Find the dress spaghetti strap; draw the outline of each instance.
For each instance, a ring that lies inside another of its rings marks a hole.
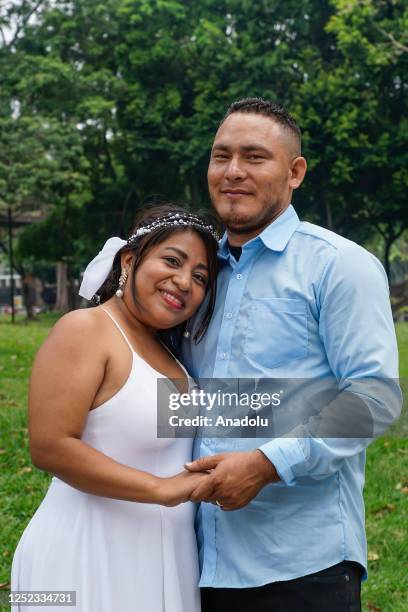
[[[129,347],[133,354],[142,359],[142,357],[134,350],[125,333],[119,324],[110,312],[101,306],[101,308],[110,318],[116,326],[122,335]],[[175,356],[172,352],[164,343],[160,341],[161,346],[165,349],[168,354],[174,359],[183,371],[190,386],[193,380],[184,366]],[[148,365],[154,369],[150,364],[146,364]],[[166,375],[162,374],[163,378]]]
[[[119,324],[110,312],[101,306],[101,308],[110,318],[116,326],[122,335],[129,347],[133,354],[135,352],[125,333]]]

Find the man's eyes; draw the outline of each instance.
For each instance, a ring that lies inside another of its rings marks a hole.
[[[252,153],[253,154],[249,154],[244,158],[251,162],[260,162],[264,160],[265,156],[264,155]],[[226,154],[216,154],[211,158],[215,161],[219,161],[220,162],[229,160],[230,158],[231,157]]]
[[[265,159],[264,156],[256,154],[251,154],[247,156],[250,161],[261,161]]]

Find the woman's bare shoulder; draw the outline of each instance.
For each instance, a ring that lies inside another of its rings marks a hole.
[[[59,345],[63,346],[65,350],[74,350],[75,352],[80,348],[94,349],[101,345],[106,327],[106,315],[97,308],[89,308],[72,311],[62,316],[53,327],[43,346],[43,347],[52,345],[55,347]]]
[[[52,333],[83,333],[88,334],[100,330],[106,316],[97,308],[84,308],[72,311],[62,316],[56,323],[52,329]]]

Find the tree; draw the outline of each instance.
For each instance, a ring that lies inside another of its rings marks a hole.
[[[365,222],[381,234],[384,240],[384,262],[388,276],[390,276],[390,255],[392,246],[408,226],[405,197],[408,185],[407,154],[406,144],[408,139],[407,100],[406,96],[408,56],[399,51],[384,38],[384,32],[403,32],[408,16],[407,8],[404,4],[386,0],[375,2],[371,0],[355,0],[351,2],[338,0],[334,3],[337,12],[328,24],[328,29],[335,34],[337,44],[343,59],[336,72],[348,92],[353,89],[359,96],[350,101],[350,93],[346,98],[349,105],[348,116],[353,118],[349,131],[351,143],[360,142],[359,150],[361,157],[354,176],[353,189],[347,210],[355,220]]]
[[[75,255],[60,255],[84,262],[113,233],[124,235],[130,230],[135,210],[155,194],[171,200],[189,201],[196,207],[207,207],[206,169],[212,138],[224,111],[232,100],[249,95],[265,96],[283,102],[295,114],[304,132],[304,146],[310,169],[304,186],[296,195],[295,203],[303,215],[364,243],[376,231],[384,234],[384,257],[388,270],[390,249],[404,227],[403,195],[406,186],[405,153],[406,124],[403,115],[406,108],[405,81],[407,54],[390,40],[390,35],[403,46],[407,8],[391,0],[346,0],[294,2],[233,0],[74,0],[57,0],[41,3],[33,20],[27,17],[36,2],[22,1],[19,16],[21,26],[6,60],[19,68],[2,72],[9,115],[37,123],[40,135],[48,125],[53,135],[43,148],[55,147],[50,159],[37,155],[37,159],[54,163],[55,181],[49,184],[48,229],[70,227],[66,245],[75,244]],[[36,166],[30,174],[44,181],[44,172]],[[70,160],[59,144],[74,148]],[[67,185],[69,205],[64,205],[63,185]]]

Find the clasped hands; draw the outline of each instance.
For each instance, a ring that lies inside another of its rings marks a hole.
[[[236,510],[244,507],[254,498],[265,485],[276,482],[280,479],[276,469],[266,456],[257,448],[252,451],[226,453],[200,458],[195,461],[185,464],[185,468],[191,472],[207,472],[208,476],[199,483],[190,495],[190,500],[197,502],[208,502],[216,504],[226,511]]]

